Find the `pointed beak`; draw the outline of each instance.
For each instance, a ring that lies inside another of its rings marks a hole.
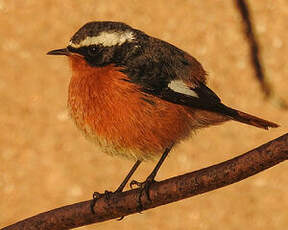
[[[69,56],[70,54],[69,50],[66,48],[62,49],[60,49],[52,50],[47,53],[47,55],[62,55]]]

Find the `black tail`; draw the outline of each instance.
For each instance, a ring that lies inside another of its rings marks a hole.
[[[270,128],[274,128],[279,127],[279,125],[275,123],[265,120],[249,114],[242,112],[232,108],[228,107],[221,103],[220,103],[216,106],[218,111],[216,111],[231,117],[232,120],[239,121],[239,122],[254,126],[268,130],[266,129]]]

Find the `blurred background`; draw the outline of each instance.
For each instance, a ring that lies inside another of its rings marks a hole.
[[[67,115],[66,106],[68,84],[71,73],[66,58],[46,56],[48,50],[66,47],[70,38],[84,23],[94,20],[109,20],[122,21],[151,35],[167,41],[188,52],[199,60],[209,74],[209,85],[223,100],[226,104],[280,124],[280,128],[266,131],[234,122],[229,122],[223,125],[199,131],[198,135],[178,145],[161,169],[157,177],[159,180],[202,168],[229,159],[258,146],[287,132],[287,112],[264,98],[249,60],[249,52],[240,15],[233,0],[222,1],[216,0],[197,1],[193,0],[148,0],[144,1],[128,0],[97,0],[75,1],[65,0],[60,1],[44,0],[0,0],[0,143],[0,227],[57,207],[89,199],[94,191],[115,190],[134,162],[108,156],[100,152],[81,135]],[[81,229],[116,229],[210,229],[217,230],[236,229],[271,230],[288,229],[287,163],[283,163],[236,184],[205,194],[130,216],[119,222],[114,220],[80,228]],[[287,87],[288,21],[288,2],[284,0],[269,0],[255,1],[249,0],[250,7],[262,53],[262,59],[266,73],[277,94],[286,100],[288,95]],[[141,166],[133,178],[141,181],[145,179],[155,165],[146,163]]]

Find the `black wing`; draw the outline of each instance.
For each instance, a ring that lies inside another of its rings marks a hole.
[[[140,86],[141,90],[146,93],[153,95],[170,102],[196,108],[223,113],[222,109],[227,110],[225,113],[232,113],[232,111],[222,104],[220,98],[210,89],[205,85],[206,81],[206,73],[201,64],[194,58],[185,52],[170,44],[155,38],[150,37],[145,46],[141,47],[139,51],[125,60],[122,71],[129,77],[129,81]]]
[[[206,86],[204,87],[199,87],[192,89],[195,91],[199,92],[199,97],[192,96],[177,92],[169,88],[162,89],[161,91],[142,88],[142,91],[149,94],[156,96],[164,100],[177,104],[194,108],[206,110],[208,111],[220,113],[226,115],[230,117],[234,117],[238,115],[237,111],[222,104],[218,96],[211,90]]]

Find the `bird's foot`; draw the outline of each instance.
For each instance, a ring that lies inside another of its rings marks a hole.
[[[93,195],[93,199],[90,204],[90,208],[92,213],[95,214],[94,207],[97,201],[98,200],[103,197],[105,197],[106,200],[109,200],[112,194],[116,193],[114,192],[113,192],[105,190],[105,192],[104,193],[94,192]]]
[[[139,194],[137,204],[138,202],[138,206],[137,208],[139,212],[143,211],[143,206],[141,198],[143,195],[145,193],[147,197],[148,201],[152,201],[151,200],[149,192],[151,185],[156,182],[154,179],[154,177],[150,177],[150,176],[143,182],[139,182],[135,180],[131,181],[130,186],[131,189],[133,189],[133,186],[136,186],[140,188],[140,192]]]

